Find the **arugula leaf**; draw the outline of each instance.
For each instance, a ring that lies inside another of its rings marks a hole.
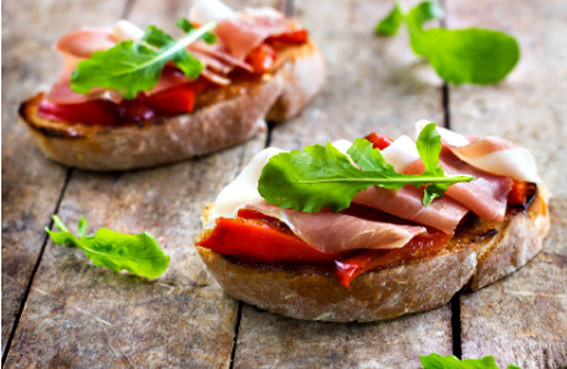
[[[513,69],[519,60],[520,50],[517,41],[512,37],[504,33],[488,29],[472,28],[453,30],[439,28],[423,29],[423,25],[429,21],[442,18],[445,14],[441,5],[433,1],[425,1],[410,10],[404,18],[406,20],[412,49],[415,53],[428,59],[438,74],[445,80],[457,84],[464,83],[487,84],[499,82]],[[396,4],[394,11],[399,6]]]
[[[390,13],[378,23],[375,29],[376,33],[381,35],[392,36],[396,34],[405,16],[405,10],[403,6],[400,2],[396,0],[394,7]]]
[[[160,29],[152,25],[148,26],[142,39],[145,44],[130,40],[121,42],[110,49],[93,53],[90,58],[79,62],[71,77],[70,85],[74,92],[84,94],[89,93],[93,87],[101,87],[119,91],[124,98],[131,99],[135,98],[139,92],[151,90],[157,83],[166,62],[172,61],[183,71],[188,78],[197,78],[204,67],[200,61],[189,54],[186,49],[189,44],[202,37],[215,27],[216,23],[212,22],[197,29],[193,29],[179,40],[175,40],[169,35]]]
[[[414,185],[418,187],[427,186],[424,195],[424,204],[428,205],[434,198],[440,196],[451,184],[472,180],[471,176],[460,176],[446,177],[438,163],[441,146],[440,136],[435,132],[435,123],[430,123],[418,137],[418,151],[427,171],[420,175],[406,175],[396,172],[391,164],[387,163],[378,149],[373,149],[371,143],[364,139],[356,139],[347,152],[349,156],[343,154],[328,142],[325,146],[317,145],[308,146],[303,149],[279,154],[272,157],[263,169],[258,184],[258,192],[268,202],[282,207],[308,212],[320,212],[324,207],[334,211],[339,211],[348,207],[357,193],[371,186],[375,185],[385,188],[398,190],[407,185]],[[350,161],[349,157],[357,164],[359,169]]]
[[[188,19],[184,18],[180,18],[176,23],[176,26],[185,32],[188,33],[196,28]],[[203,35],[203,39],[209,44],[212,44],[216,42],[217,38],[215,34],[208,32],[207,32]]]
[[[56,244],[68,244],[73,245],[83,250],[86,256],[92,259],[94,265],[107,267],[116,272],[126,270],[133,274],[150,278],[158,277],[167,269],[170,259],[169,255],[165,254],[154,237],[150,233],[126,234],[103,228],[99,229],[94,235],[86,236],[88,225],[86,219],[81,216],[78,226],[79,238],[72,234],[57,215],[53,215],[54,224],[61,232],[50,231],[46,226],[45,230]]]
[[[453,355],[443,356],[436,353],[433,353],[427,356],[421,355],[420,360],[424,369],[499,369],[493,357],[489,355],[479,359],[465,359],[461,361]],[[522,369],[515,365],[509,365],[507,369]]]

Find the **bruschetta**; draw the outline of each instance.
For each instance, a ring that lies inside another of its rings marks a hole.
[[[111,28],[86,28],[68,33],[58,40],[54,48],[63,55],[63,71],[49,91],[40,93],[21,104],[20,114],[45,156],[66,165],[93,170],[123,170],[159,165],[211,153],[243,142],[266,128],[265,120],[280,122],[287,120],[299,113],[321,88],[325,74],[325,65],[321,54],[304,29],[297,22],[270,8],[249,8],[236,12],[217,0],[200,0],[190,10],[189,19],[182,19],[177,25],[188,34],[200,34],[198,38],[180,50],[174,42],[181,42],[154,26],[148,26],[145,32],[129,21],[121,20]],[[157,56],[148,63],[161,63],[153,81],[145,81],[154,71],[141,70],[148,54]],[[136,74],[123,66],[135,63]],[[210,25],[210,32],[198,32],[203,27]]]
[[[314,145],[299,151],[284,152],[275,148],[268,148],[258,154],[203,212],[203,230],[196,244],[197,250],[208,269],[229,295],[253,305],[291,318],[343,322],[368,322],[436,308],[446,303],[462,288],[477,290],[506,276],[521,267],[540,251],[549,227],[547,190],[537,172],[534,159],[528,150],[500,137],[466,136],[419,121],[417,141],[405,135],[395,140],[373,133],[352,143],[342,139],[326,146]]]

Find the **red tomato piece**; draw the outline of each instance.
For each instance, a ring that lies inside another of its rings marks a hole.
[[[93,125],[112,126],[118,124],[119,120],[119,115],[115,103],[105,100],[94,100],[76,104],[58,104],[43,100],[39,105],[38,110],[40,115],[45,118],[72,123],[79,123]]]
[[[508,199],[509,204],[521,205],[525,203],[527,199],[528,187],[526,182],[514,180],[513,182],[511,191],[509,192]]]
[[[192,112],[194,107],[196,92],[194,87],[191,83],[187,83],[158,92],[149,96],[144,97],[144,102],[159,112],[165,114],[178,114]]]
[[[272,41],[293,44],[301,44],[306,42],[308,38],[308,33],[306,29],[298,29],[280,34],[275,36],[271,36],[268,41]]]
[[[213,231],[204,239],[200,241],[198,245],[212,250],[224,255],[234,256],[250,261],[266,263],[301,263],[305,262],[317,264],[329,263],[341,255],[332,253],[325,253],[315,249],[290,232],[284,232],[270,221],[262,219],[232,218],[219,218]]]
[[[390,145],[393,141],[390,137],[373,132],[368,135],[364,138],[373,143],[373,148],[382,150]]]
[[[277,58],[277,53],[275,49],[266,43],[262,43],[262,44],[250,52],[245,60],[252,66],[256,73],[262,74],[268,72],[271,68],[275,62]]]
[[[363,250],[354,256],[341,260],[335,260],[336,273],[340,283],[344,286],[348,288],[352,280],[357,276],[367,271],[380,267],[384,267],[434,254],[443,247],[452,236],[430,228],[427,234],[414,237],[408,244],[401,248],[386,250]]]

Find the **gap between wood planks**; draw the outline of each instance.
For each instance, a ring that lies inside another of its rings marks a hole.
[[[2,355],[1,366],[4,367],[20,320],[31,289],[31,287],[49,239],[49,235],[46,233],[35,264],[24,292],[13,324],[8,337],[4,351]],[[73,172],[73,168],[67,168],[66,176],[54,209],[52,214],[57,214],[69,183]],[[128,19],[137,0],[125,0],[125,4],[120,16],[121,19]],[[50,217],[48,228],[52,229],[54,222]]]
[[[27,300],[29,295],[34,278],[38,269],[47,244],[49,237],[50,236],[46,233],[35,264],[20,303],[12,328],[8,337],[2,357],[2,367],[4,367],[16,331]],[[52,214],[57,214],[72,174],[73,169],[68,167],[66,174],[65,180],[62,187],[61,192],[58,198]],[[52,229],[54,223],[52,218],[49,222],[48,228]]]
[[[234,365],[240,327],[242,315],[243,302],[238,300],[238,308],[234,331],[233,344],[230,358],[229,369],[233,369]],[[295,13],[294,0],[283,0],[278,4],[282,12],[287,16],[293,16]],[[273,131],[275,124],[271,121],[267,121],[267,133],[264,148],[268,148],[271,144]]]
[[[453,355],[462,360],[462,341],[461,308],[460,303],[461,289],[451,298],[450,304],[451,312],[452,349]],[[446,129],[451,129],[450,93],[450,87],[448,83],[444,81],[441,88],[441,101],[443,113],[443,124]],[[441,3],[445,11],[445,15],[440,22],[442,27],[447,29],[448,5],[448,0],[441,0]]]

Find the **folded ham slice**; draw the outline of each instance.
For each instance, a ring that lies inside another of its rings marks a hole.
[[[373,186],[359,193],[353,200],[354,203],[371,207],[396,216],[400,218],[409,220],[436,228],[448,234],[453,232],[455,228],[469,210],[464,206],[449,198],[445,197],[439,198],[435,200],[428,206],[424,206],[422,202],[423,194],[423,190],[419,190],[414,187],[408,186],[400,190],[396,191]]]
[[[404,247],[413,237],[426,232],[426,227],[397,224],[363,219],[350,215],[331,212],[307,213],[289,209],[284,209],[264,202],[260,202],[246,207],[275,218],[286,224],[297,236],[321,252],[335,253],[358,249],[390,249]]]
[[[61,37],[55,44],[54,48],[61,53],[71,55],[78,58],[87,58],[94,52],[108,49],[112,47],[116,44],[115,40],[112,36],[111,30],[102,28],[91,28],[87,29],[82,29],[70,32]]]
[[[456,220],[448,215],[452,214],[459,215],[459,210],[453,207],[456,201],[476,214],[484,220],[495,223],[501,222],[504,218],[506,211],[508,194],[511,189],[512,179],[508,177],[497,176],[487,173],[472,166],[461,160],[452,153],[447,145],[442,150],[439,159],[446,175],[470,175],[474,177],[473,181],[453,184],[445,193],[444,197],[434,200],[432,204],[425,208],[424,213],[416,213],[417,216],[426,217],[436,206],[436,202],[445,202],[452,199],[449,207],[453,212],[448,211],[445,217]],[[406,174],[420,174],[424,172],[424,165],[419,157],[409,164],[408,158],[413,158],[418,154],[414,142],[412,147],[404,138],[404,145],[396,145],[397,149],[404,156],[403,165],[398,164],[396,170]],[[432,220],[424,219],[415,219],[420,223],[430,225],[445,232],[451,226],[451,222],[439,223],[445,216],[433,215]],[[393,209],[380,209],[387,212],[395,211],[402,212],[396,206],[396,202],[392,200],[392,203],[384,202],[386,205],[390,205]],[[433,220],[437,225],[426,223]],[[406,216],[391,213],[407,219]],[[390,152],[387,160],[392,160]]]
[[[470,182],[457,183],[449,187],[445,194],[464,205],[484,220],[494,223],[498,223],[503,220],[506,212],[508,192],[510,192],[513,180],[509,177],[495,176],[478,169],[461,160],[451,153],[449,149],[444,148],[440,156],[440,161],[446,175],[470,175],[475,178]]]
[[[243,13],[239,13],[239,17],[226,19],[219,23],[215,30],[216,34],[223,42],[232,56],[238,60],[243,61],[247,55],[269,37],[281,34],[292,30],[293,22],[280,13],[276,16],[268,16],[264,15],[260,16]]]
[[[483,137],[466,137],[456,132],[440,127],[436,128],[442,138],[444,146],[451,150],[458,158],[474,167],[498,176],[510,177],[516,180],[537,183],[542,181],[538,174],[534,157],[527,149],[500,137],[493,136]],[[419,133],[429,121],[421,120],[416,123],[416,133]]]

